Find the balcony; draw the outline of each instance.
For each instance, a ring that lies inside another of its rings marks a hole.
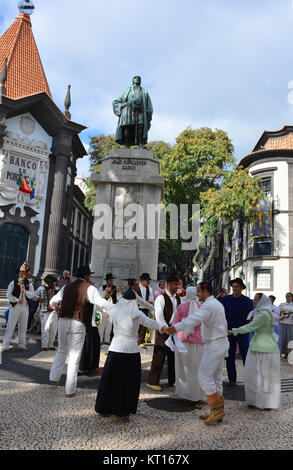
[[[248,258],[256,257],[271,256],[278,256],[276,243],[275,245],[273,238],[265,237],[264,238],[260,238],[252,240],[250,242],[248,246],[247,255]]]

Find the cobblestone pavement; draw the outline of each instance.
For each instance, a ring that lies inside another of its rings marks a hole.
[[[63,384],[57,387],[48,386],[48,372],[55,353],[40,353],[39,338],[29,336],[29,353],[18,352],[15,348],[3,354],[0,370],[0,449],[21,450],[160,450],[222,450],[249,450],[292,449],[293,427],[293,393],[292,366],[282,359],[282,394],[281,409],[273,411],[249,410],[244,401],[243,385],[241,384],[243,369],[241,361],[237,360],[239,386],[232,389],[225,388],[225,407],[226,415],[222,424],[208,427],[199,419],[199,414],[208,410],[208,405],[203,403],[202,411],[187,408],[176,398],[174,390],[167,387],[165,377],[163,381],[163,393],[151,392],[145,385],[146,375],[150,365],[152,347],[142,351],[143,374],[140,399],[137,414],[130,417],[129,423],[117,423],[96,414],[94,407],[99,378],[95,377],[79,377],[77,395],[70,399],[65,397]],[[156,402],[151,400],[162,398],[161,409],[154,408]],[[168,411],[168,403],[174,404],[178,402],[178,406],[172,407],[177,411]],[[106,359],[104,346],[101,358],[101,367]],[[5,330],[1,328],[0,341]],[[16,338],[12,343],[16,346]]]

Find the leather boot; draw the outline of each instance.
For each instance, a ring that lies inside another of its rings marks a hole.
[[[204,422],[204,423],[208,425],[211,424],[218,422],[221,422],[224,415],[225,415],[223,403],[221,398],[218,395],[218,400],[214,402],[211,405],[211,412],[209,416]]]
[[[207,415],[201,415],[198,417],[202,420],[205,420],[209,417],[211,413]],[[222,396],[224,395],[220,396],[221,402],[222,400],[223,410],[224,408],[224,396]],[[219,420],[222,421],[222,420],[223,419]],[[224,414],[225,416],[225,413]]]

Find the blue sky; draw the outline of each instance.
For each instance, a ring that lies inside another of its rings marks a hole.
[[[224,129],[233,141],[235,148],[235,155],[238,160],[252,150],[263,131],[280,129],[286,124],[293,124],[293,105],[288,95],[293,87],[293,65],[292,49],[293,37],[293,0],[247,0],[238,3],[232,0],[149,0],[145,3],[134,0],[34,0],[35,12],[32,17],[33,30],[53,97],[57,105],[62,109],[68,84],[72,85],[72,119],[89,127],[80,136],[86,145],[89,141],[89,136],[114,133],[117,120],[112,111],[112,102],[130,84],[134,75],[139,74],[142,78],[142,85],[149,90],[154,109],[153,121],[148,140],[163,140],[173,143],[175,138],[188,126],[197,127],[205,126]],[[18,13],[18,0],[0,0],[0,35],[8,28]],[[87,157],[77,165],[79,176],[88,174],[89,163]]]

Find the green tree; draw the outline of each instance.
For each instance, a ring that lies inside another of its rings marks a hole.
[[[90,144],[90,149],[89,153],[90,157],[90,168],[92,173],[98,174],[101,170],[102,160],[105,155],[115,148],[125,148],[115,142],[115,138],[114,135],[106,135],[102,134],[100,135],[91,137]],[[96,198],[96,191],[95,187],[91,181],[91,177],[87,179],[88,190],[85,197],[84,205],[88,210],[92,211],[94,207]]]
[[[163,141],[151,141],[146,145],[147,149],[151,151],[153,154],[155,159],[157,160],[161,160],[164,156],[165,155],[170,153],[172,148],[173,147],[169,144]]]
[[[214,131],[209,128],[194,129],[188,128],[181,133],[176,140],[176,144],[172,147],[170,152],[164,155],[160,162],[161,170],[161,175],[165,177],[165,198],[163,202],[165,206],[172,204],[188,204],[189,206],[201,203],[201,193],[213,188],[219,188],[225,173],[233,168],[235,164],[235,160],[233,156],[233,144],[225,132],[218,129]],[[168,238],[165,240],[160,240],[159,260],[178,272],[181,277],[191,281],[193,274],[193,265],[194,251],[181,251],[182,239],[174,240]]]
[[[219,246],[222,235],[226,227],[231,227],[234,220],[238,220],[243,224],[251,223],[258,215],[257,207],[260,201],[263,197],[263,192],[260,187],[259,179],[249,175],[247,170],[237,166],[233,171],[229,171],[224,175],[221,187],[217,188],[209,188],[206,192],[202,192],[200,197],[201,203],[201,217],[204,222],[201,229],[202,241],[206,236],[210,236],[210,244],[209,255],[201,267],[203,275],[206,272]],[[194,263],[199,273],[200,267],[197,261],[200,251],[199,247],[194,259]]]

